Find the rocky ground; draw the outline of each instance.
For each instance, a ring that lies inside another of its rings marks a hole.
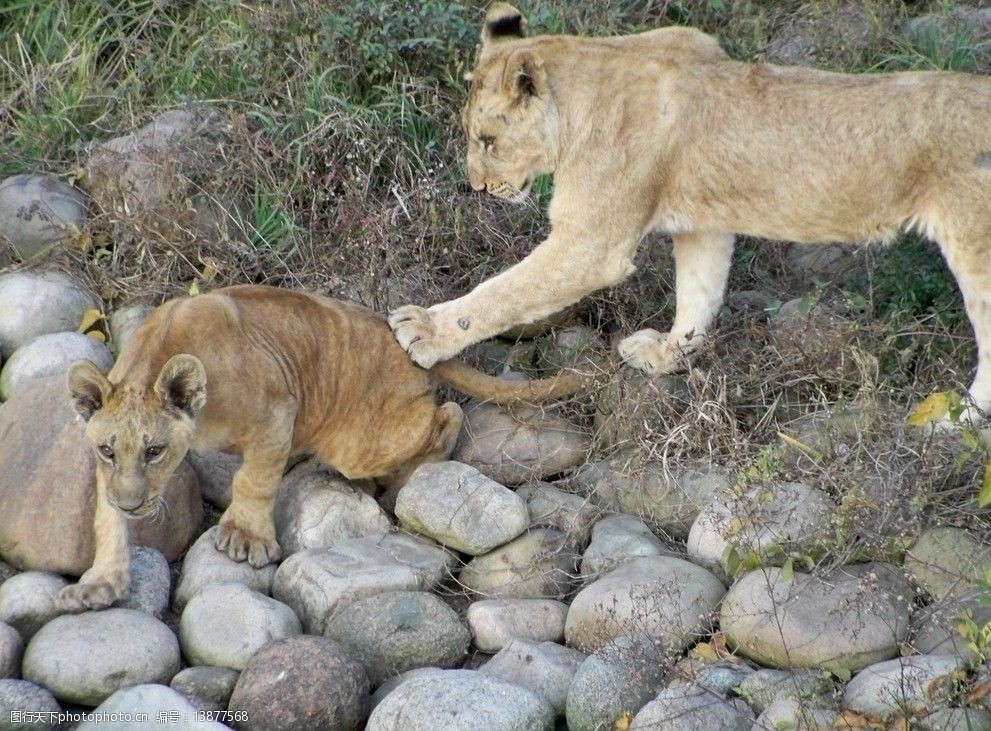
[[[93,458],[65,390],[65,371],[79,357],[108,368],[136,325],[161,298],[247,280],[308,288],[379,306],[448,297],[521,255],[540,234],[540,212],[513,213],[404,176],[398,162],[384,188],[368,173],[395,149],[373,149],[375,130],[339,116],[322,117],[295,140],[342,164],[292,180],[304,188],[329,192],[332,202],[295,196],[292,221],[240,187],[249,174],[290,177],[289,157],[237,111],[201,103],[155,111],[134,128],[96,136],[62,178],[22,171],[0,183],[0,418],[0,729],[135,729],[133,722],[57,721],[49,712],[107,711],[186,720],[184,728],[301,729],[891,729],[991,729],[991,516],[975,502],[987,458],[988,433],[909,428],[904,415],[929,390],[961,386],[973,361],[972,339],[930,311],[910,322],[874,319],[884,285],[872,255],[841,247],[741,246],[719,328],[685,375],[651,379],[617,367],[609,339],[671,311],[656,277],[670,285],[670,259],[663,240],[644,252],[638,277],[559,318],[472,348],[465,358],[491,373],[512,377],[570,366],[598,376],[588,394],[540,410],[467,402],[465,428],[452,462],[424,466],[388,500],[308,459],[294,464],[285,476],[275,514],[283,561],[259,570],[215,550],[212,537],[239,460],[223,454],[190,454],[167,488],[165,519],[134,525],[133,584],[111,610],[59,616],[53,597],[92,563]],[[811,3],[773,24],[760,54],[779,62],[851,67],[895,37],[934,39],[933,55],[965,51],[960,65],[982,71],[989,10],[956,7],[914,16],[892,31],[878,24],[905,20],[891,3]],[[756,31],[759,13],[708,1],[694,19]],[[910,267],[887,277],[900,290],[931,272]],[[674,4],[664,2],[665,20],[644,2],[641,23],[669,22]],[[437,205],[449,192],[458,223],[447,222]],[[612,18],[590,2],[593,29]],[[506,248],[493,255],[475,229]],[[742,30],[728,45],[749,52]]]

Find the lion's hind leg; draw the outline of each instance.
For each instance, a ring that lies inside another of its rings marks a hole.
[[[960,418],[976,424],[991,413],[991,251],[975,245],[975,241],[987,242],[991,248],[991,222],[979,237],[951,238],[940,244],[949,267],[955,277],[962,294],[966,311],[974,332],[978,351],[976,372],[968,393],[972,405]]]

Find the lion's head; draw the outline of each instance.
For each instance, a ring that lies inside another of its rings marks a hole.
[[[471,75],[471,87],[467,103],[462,113],[462,122],[467,141],[467,168],[472,187],[509,200],[522,201],[538,175],[553,172],[556,157],[557,117],[543,60],[533,47],[511,42],[524,37],[525,22],[518,10],[505,3],[495,3],[488,11],[482,33],[482,45],[478,63]]]
[[[142,390],[129,385],[113,385],[92,362],[84,360],[74,363],[68,374],[68,385],[76,411],[87,421],[85,435],[95,451],[97,478],[106,488],[106,496],[110,503],[132,517],[143,517],[160,509],[163,488],[188,451],[195,419],[206,401],[206,376],[202,363],[192,355],[173,356],[163,367],[151,389]]]

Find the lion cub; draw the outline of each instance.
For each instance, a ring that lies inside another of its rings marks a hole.
[[[106,377],[89,360],[73,364],[67,379],[76,410],[86,421],[85,435],[96,453],[95,562],[77,584],[64,588],[59,596],[59,606],[69,610],[107,607],[120,597],[129,583],[127,517],[141,517],[159,509],[162,489],[189,449],[239,452],[245,461],[233,478],[232,502],[220,520],[216,546],[234,559],[260,567],[281,558],[271,510],[289,457],[309,451],[350,479],[373,478],[400,485],[419,464],[449,458],[462,426],[462,409],[452,402],[437,406],[433,394],[439,382],[481,399],[536,402],[576,392],[583,382],[576,374],[529,382],[513,382],[487,376],[458,361],[445,361],[427,371],[415,365],[394,339],[385,319],[367,308],[318,296],[262,286],[237,286],[196,297],[173,300],[156,309],[139,327]]]

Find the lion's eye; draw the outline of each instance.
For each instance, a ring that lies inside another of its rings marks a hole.
[[[148,446],[145,451],[145,457],[147,461],[151,461],[161,455],[164,449],[162,446]]]
[[[99,452],[105,459],[109,460],[113,460],[115,455],[113,449],[108,445],[104,444],[99,446]]]

